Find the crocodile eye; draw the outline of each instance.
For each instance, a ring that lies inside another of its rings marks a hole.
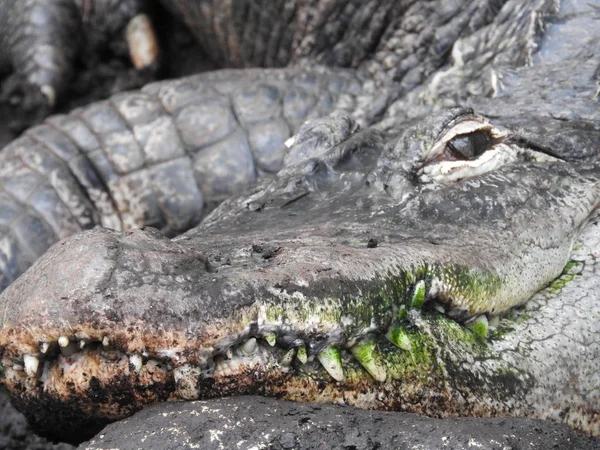
[[[452,183],[482,175],[519,160],[527,161],[534,160],[539,162],[557,160],[554,156],[520,146],[510,139],[510,133],[506,130],[494,126],[481,117],[469,115],[459,118],[447,126],[438,137],[435,142],[425,153],[414,170],[420,182],[425,184],[434,183],[439,185]]]
[[[487,150],[492,147],[494,140],[490,133],[486,130],[480,130],[467,134],[456,136],[446,143],[445,160],[473,160],[479,157]]]

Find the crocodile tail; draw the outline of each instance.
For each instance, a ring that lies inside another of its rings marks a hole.
[[[0,290],[4,289],[55,242],[79,231],[100,225],[116,229],[151,226],[170,236],[181,233],[198,224],[207,213],[224,199],[251,186],[261,179],[271,177],[283,166],[287,141],[306,119],[355,109],[362,91],[362,83],[353,71],[335,71],[317,68],[311,71],[284,70],[233,70],[202,74],[178,80],[151,84],[139,91],[118,94],[109,99],[77,109],[69,114],[50,117],[45,123],[31,129],[0,152]]]

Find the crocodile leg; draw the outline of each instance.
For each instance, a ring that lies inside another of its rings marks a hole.
[[[44,2],[33,0],[0,0],[0,54],[0,72],[13,69],[14,73],[10,80],[6,82],[3,88],[3,97],[14,103],[19,102],[22,109],[32,112],[37,109],[35,113],[39,118],[47,115],[65,89],[70,76],[80,40],[73,38],[81,33],[77,9],[72,0],[52,0]]]
[[[64,101],[77,64],[96,69],[102,54],[110,54],[125,61],[130,58],[135,69],[148,71],[145,77],[131,77],[138,87],[155,73],[158,48],[148,17],[143,14],[150,6],[143,0],[116,1],[112,0],[0,0],[0,75],[11,74],[2,84],[0,102],[10,105],[11,127],[17,132],[32,124],[39,123]]]

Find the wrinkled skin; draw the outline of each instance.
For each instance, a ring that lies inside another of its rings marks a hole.
[[[598,105],[592,95],[576,99],[569,125],[560,124],[548,114],[532,120],[527,103],[503,116],[502,100],[536,81],[540,71],[559,81],[567,76],[584,79],[586,90],[593,92],[595,66],[580,64],[575,72],[542,64],[534,70],[523,69],[497,90],[498,100],[475,98],[471,101],[494,118],[490,124],[464,110],[451,110],[420,120],[387,115],[373,127],[359,130],[352,118],[336,116],[307,124],[296,137],[275,180],[222,205],[202,226],[171,242],[149,229],[125,233],[95,230],[57,245],[2,295],[3,323],[1,338],[5,381],[37,427],[73,437],[71,428],[121,418],[143,404],[158,400],[257,392],[302,400],[339,401],[366,407],[406,409],[441,416],[456,414],[488,415],[509,414],[554,418],[598,435],[598,379],[594,364],[598,357],[596,278],[597,228],[592,224],[583,231],[598,204],[597,125],[584,115]],[[508,158],[480,175],[467,172],[456,179],[432,169],[441,157],[427,158],[433,149],[444,149],[448,131],[469,137],[487,150]],[[568,267],[581,273],[527,303],[530,310],[515,321],[504,321],[488,342],[465,329],[475,317],[503,315],[558,277],[570,257],[582,262]],[[57,344],[61,337],[86,344],[84,351],[61,356]],[[545,95],[557,109],[565,99],[541,88],[535,95]],[[534,126],[508,132],[496,126],[509,122]],[[42,360],[37,370],[23,370],[31,356]],[[476,122],[480,131],[455,127]],[[419,309],[421,295],[432,308]],[[397,348],[384,339],[388,331]],[[577,238],[576,255],[569,256]]]

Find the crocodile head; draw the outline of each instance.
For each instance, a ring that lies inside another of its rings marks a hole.
[[[368,408],[408,410],[433,415],[522,415],[556,418],[597,434],[599,382],[593,361],[598,360],[597,313],[593,291],[534,301],[534,307],[518,308],[563,272],[576,241],[600,202],[600,169],[594,161],[572,160],[558,149],[539,146],[466,109],[450,109],[404,130],[361,129],[348,117],[332,117],[308,122],[289,144],[285,167],[275,179],[221,205],[201,226],[171,241],[150,228],[124,232],[96,229],[58,243],[2,294],[0,308],[3,379],[17,404],[39,430],[74,439],[90,436],[103,423],[119,419],[152,402],[251,393],[279,396],[296,400],[341,402]]]

